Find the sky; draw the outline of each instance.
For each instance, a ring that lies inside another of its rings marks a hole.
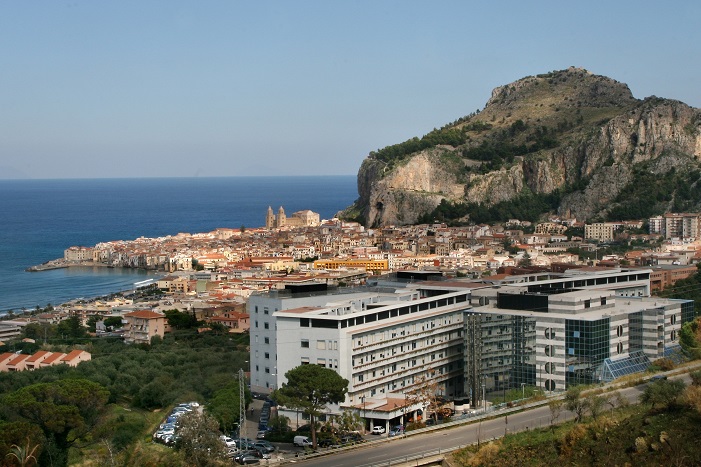
[[[485,106],[493,88],[524,77],[575,66],[624,82],[638,99],[654,95],[701,107],[701,1],[644,1],[449,1],[321,0],[275,1],[37,0],[0,2],[0,179],[329,175],[354,175],[369,152],[428,132]]]

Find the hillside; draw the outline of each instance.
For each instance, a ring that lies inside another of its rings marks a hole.
[[[641,100],[634,98],[627,85],[579,68],[569,69],[528,77],[495,89],[485,108],[417,138],[372,152],[363,162],[358,173],[359,199],[341,215],[371,226],[411,224],[437,216],[448,222],[481,222],[516,217],[534,219],[549,212],[582,220],[643,217],[671,210],[683,211],[698,208],[701,202],[701,164],[701,111],[678,101],[651,97]]]
[[[555,465],[584,466],[685,466],[698,465],[701,460],[701,450],[697,443],[697,428],[701,419],[693,401],[698,393],[698,387],[690,387],[678,401],[666,406],[652,408],[650,404],[632,405],[612,410],[607,405],[596,418],[590,416],[581,423],[569,422],[510,435],[492,442],[470,447],[454,452],[447,463],[451,467],[468,467],[485,466],[513,467]]]

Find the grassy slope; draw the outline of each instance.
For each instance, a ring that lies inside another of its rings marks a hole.
[[[698,442],[698,429],[701,423],[701,417],[697,411],[679,406],[660,411],[641,405],[634,405],[608,412],[597,419],[578,424],[571,422],[557,426],[553,430],[546,428],[510,435],[505,438],[482,446],[478,453],[475,446],[455,452],[450,461],[450,466],[537,466],[548,465],[593,466],[701,465],[701,446]]]

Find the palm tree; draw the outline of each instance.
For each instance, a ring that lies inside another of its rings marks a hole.
[[[18,445],[12,444],[10,451],[5,457],[12,457],[16,458],[20,465],[23,467],[32,465],[32,461],[33,463],[38,464],[37,458],[34,455],[39,447],[39,443],[33,446],[30,451],[30,439],[28,436],[26,446],[23,447]]]

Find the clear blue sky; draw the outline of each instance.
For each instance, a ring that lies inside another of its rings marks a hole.
[[[576,66],[627,83],[637,98],[658,95],[701,107],[701,2],[697,1],[427,1],[176,1],[33,0],[0,2],[0,178],[47,178],[354,174],[370,151],[420,135],[484,106],[493,88],[530,75]]]

